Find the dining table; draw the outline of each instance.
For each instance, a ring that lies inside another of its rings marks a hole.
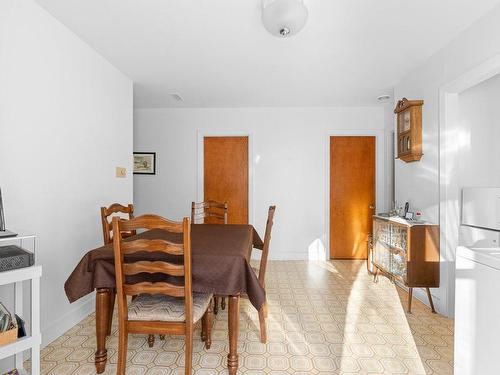
[[[192,275],[192,292],[209,293],[228,297],[228,328],[229,350],[227,358],[228,373],[232,375],[237,374],[238,364],[238,352],[237,354],[239,327],[240,301],[241,296],[247,296],[250,302],[258,310],[264,307],[266,300],[265,291],[250,264],[251,254],[253,247],[262,247],[262,241],[252,225],[222,224],[191,224]],[[96,290],[95,311],[95,318],[97,345],[95,356],[96,373],[104,373],[107,361],[106,337],[111,334],[111,323],[116,289],[113,244],[111,243],[86,252],[66,281],[64,288],[69,301],[74,302]],[[123,240],[128,241],[142,238],[147,239],[162,239],[177,243],[182,242],[181,234],[153,228]],[[126,256],[125,261],[154,260],[166,255],[158,253],[138,253],[133,256]],[[142,282],[147,275],[138,274],[133,282]]]

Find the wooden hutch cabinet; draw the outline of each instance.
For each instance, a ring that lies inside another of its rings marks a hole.
[[[439,226],[420,222],[413,222],[397,217],[375,216],[373,219],[373,264],[375,268],[374,282],[378,280],[379,271],[394,281],[409,288],[408,312],[411,312],[411,306],[413,294],[413,288],[426,288],[432,312],[435,311],[429,288],[439,288],[440,271]]]
[[[398,158],[406,162],[412,162],[419,161],[423,155],[422,150],[422,112],[423,100],[409,100],[404,98],[398,102],[394,111],[397,115],[397,139],[398,143],[397,148],[398,154]]]

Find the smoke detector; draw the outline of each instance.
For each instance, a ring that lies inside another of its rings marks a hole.
[[[177,93],[171,93],[170,96],[175,100],[180,102],[185,100],[183,98],[180,94]]]
[[[377,101],[383,103],[384,103],[390,100],[391,98],[391,96],[386,94],[382,95],[381,95],[377,97]]]

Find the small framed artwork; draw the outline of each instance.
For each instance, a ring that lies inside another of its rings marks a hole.
[[[405,219],[412,221],[414,218],[414,212],[407,212],[405,216]]]
[[[156,153],[152,152],[134,152],[134,168],[133,173],[135,174],[156,175]]]

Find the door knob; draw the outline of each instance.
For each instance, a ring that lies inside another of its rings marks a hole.
[[[375,206],[374,205],[370,205],[369,208],[373,210],[375,209]]]

